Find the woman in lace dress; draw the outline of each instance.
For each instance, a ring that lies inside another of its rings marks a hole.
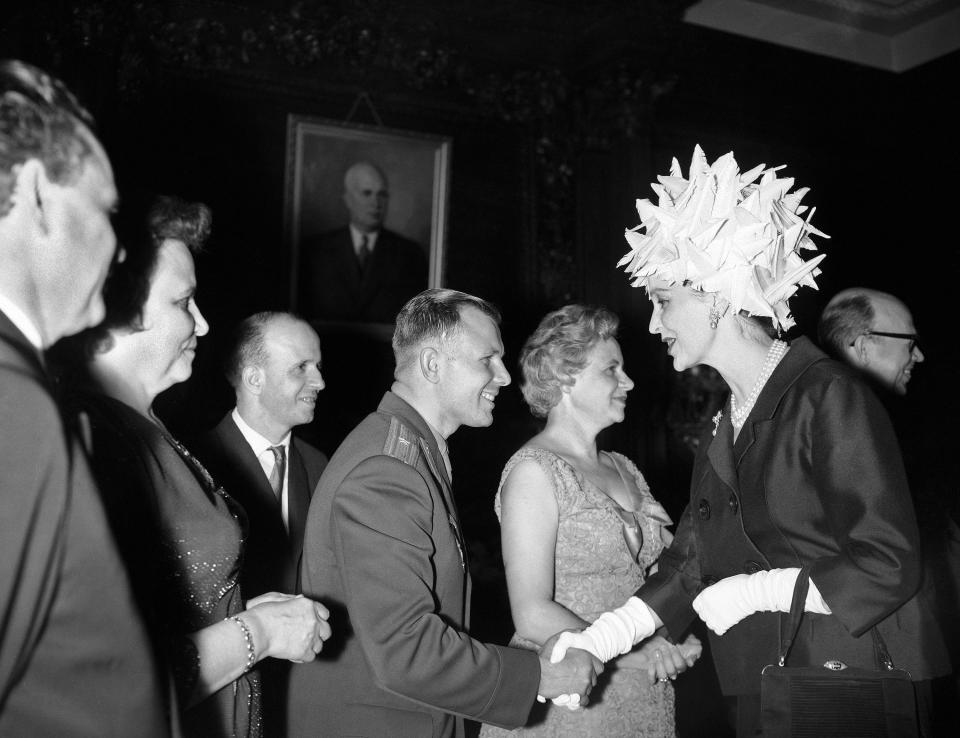
[[[520,361],[524,379],[522,392],[534,415],[547,418],[545,429],[511,457],[504,470],[495,503],[501,522],[503,554],[515,631],[511,644],[535,649],[557,631],[582,628],[637,589],[671,537],[665,526],[671,522],[633,463],[620,454],[597,451],[596,434],[623,419],[626,396],[634,384],[625,373],[620,349],[615,337],[618,319],[606,309],[570,305],[547,315],[522,349]],[[700,643],[691,636],[680,647],[657,635],[608,666],[583,710],[548,704],[535,709],[527,726],[517,732],[534,736],[592,736],[603,737],[674,736],[674,698],[672,680],[700,656]],[[484,725],[482,736],[500,736],[508,732]]]
[[[304,598],[270,592],[244,604],[238,584],[246,520],[242,509],[166,429],[151,407],[158,393],[190,376],[198,338],[209,330],[194,298],[196,287],[192,251],[200,247],[210,228],[210,212],[205,206],[161,197],[150,212],[148,235],[134,240],[125,262],[115,265],[105,287],[106,320],[59,350],[85,359],[85,388],[76,387],[72,399],[92,447],[93,464],[109,517],[141,609],[151,631],[158,661],[173,677],[175,694],[170,695],[171,733],[189,736],[256,736],[262,733],[258,681],[251,667],[266,656],[302,661],[312,660],[329,634],[324,606]]]

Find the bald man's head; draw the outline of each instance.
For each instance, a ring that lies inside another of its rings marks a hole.
[[[360,162],[353,165],[347,170],[344,180],[344,202],[350,214],[351,223],[359,230],[366,233],[377,231],[381,228],[386,217],[389,194],[387,180],[380,168],[368,162]]]
[[[820,319],[818,333],[823,347],[835,357],[855,367],[883,387],[897,394],[905,395],[915,364],[925,361],[916,337],[917,332],[910,311],[902,301],[890,294],[866,288],[852,288],[840,292],[828,303]]]

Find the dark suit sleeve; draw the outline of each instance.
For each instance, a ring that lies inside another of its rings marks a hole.
[[[443,620],[436,612],[433,591],[435,576],[431,563],[435,549],[431,530],[433,518],[428,486],[415,469],[387,456],[369,458],[352,471],[340,485],[332,504],[331,535],[348,601],[351,623],[377,681],[386,690],[426,706],[495,724],[515,727],[525,723],[539,680],[539,661],[534,653],[479,643]]]
[[[0,707],[26,666],[46,622],[56,588],[63,555],[64,535],[62,529],[67,506],[66,449],[59,414],[46,394],[28,379],[18,381],[7,375],[0,386],[0,416],[3,420],[0,471],[0,627]]]
[[[636,595],[659,616],[673,638],[678,639],[690,625],[695,616],[691,603],[702,587],[700,562],[698,556],[691,509],[689,505],[682,514],[676,534],[670,546],[662,552],[658,560],[658,571],[648,578]]]
[[[810,575],[833,612],[852,636],[859,636],[898,607],[915,592],[920,583],[919,536],[899,449],[889,418],[872,392],[861,382],[837,377],[828,385],[813,410],[809,434],[812,444],[812,473],[825,518],[840,551],[833,555],[824,555],[816,560]]]

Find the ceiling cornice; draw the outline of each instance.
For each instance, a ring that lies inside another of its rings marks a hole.
[[[686,11],[683,19],[688,23],[893,72],[903,72],[960,49],[960,8],[955,0],[701,0]]]

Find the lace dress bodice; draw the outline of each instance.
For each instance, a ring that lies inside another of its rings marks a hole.
[[[616,502],[559,455],[541,448],[524,447],[512,456],[504,468],[495,502],[495,512],[501,518],[501,493],[504,482],[518,462],[534,460],[551,478],[559,512],[555,557],[555,601],[583,619],[591,622],[602,613],[620,606],[644,583],[648,571],[672,537],[665,526],[672,524],[663,507],[654,499],[640,471],[629,459],[617,453],[607,454],[624,480],[632,482],[642,498],[640,507],[633,515],[642,534],[643,543],[636,558],[631,554],[623,532],[624,520]],[[513,732],[485,725],[480,735],[486,738],[515,734],[561,738],[571,736],[671,738],[674,734],[674,700],[672,683],[647,684],[646,673],[633,669],[618,669],[612,661],[590,695],[590,704],[585,710],[573,711],[549,705],[536,705],[527,726]],[[514,634],[510,645],[534,649],[539,646]]]

